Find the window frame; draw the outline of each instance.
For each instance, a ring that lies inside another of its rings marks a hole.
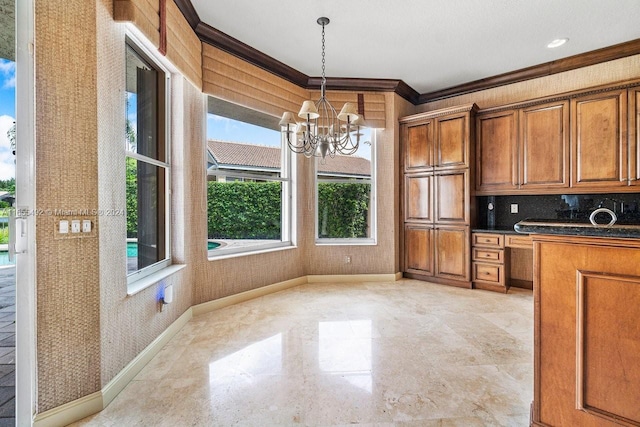
[[[271,129],[280,133],[280,148],[281,164],[279,177],[268,176],[252,173],[251,168],[244,169],[244,173],[240,168],[227,171],[210,173],[208,168],[205,177],[207,184],[209,175],[236,178],[242,178],[272,182],[281,182],[281,240],[277,242],[272,242],[237,248],[226,248],[222,247],[216,248],[214,253],[207,251],[208,260],[213,261],[268,252],[291,249],[296,247],[295,220],[295,204],[297,159],[289,149],[283,136],[278,130]],[[258,125],[237,118],[222,116],[229,119],[270,129],[266,126]],[[205,138],[204,147],[207,159],[209,156],[207,144],[209,138]],[[208,222],[209,214],[208,210],[205,218]],[[207,115],[216,113],[205,112]],[[207,207],[208,205],[208,190],[207,192]],[[207,242],[209,241],[207,232]]]
[[[346,178],[342,180],[338,179],[325,180],[319,179],[318,166],[319,158],[315,158],[314,165],[314,197],[315,203],[314,212],[315,246],[356,246],[377,245],[377,129],[370,128],[371,141],[371,157],[370,161],[371,167],[371,178],[353,179]],[[369,236],[361,238],[323,238],[319,237],[320,232],[319,227],[319,213],[318,184],[321,182],[344,183],[369,183],[371,187],[369,218]]]
[[[171,221],[172,217],[171,206],[171,177],[172,173],[171,162],[171,102],[172,72],[163,64],[161,59],[138,37],[128,30],[125,37],[125,53],[128,46],[143,60],[158,72],[158,107],[157,122],[158,148],[162,143],[164,147],[164,162],[129,150],[125,143],[125,166],[127,158],[132,158],[139,162],[143,162],[164,169],[163,187],[164,203],[164,258],[148,266],[129,273],[125,265],[128,290],[137,289],[145,279],[157,274],[172,265],[171,236]],[[126,79],[126,60],[125,62],[125,83]],[[159,83],[162,78],[163,84]]]

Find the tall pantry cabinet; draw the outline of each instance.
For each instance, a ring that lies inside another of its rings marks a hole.
[[[462,106],[412,115],[400,119],[402,175],[402,214],[404,230],[403,237],[403,273],[407,277],[463,287],[471,287],[470,266],[470,231],[475,214],[472,194],[475,163],[473,145],[476,104]]]

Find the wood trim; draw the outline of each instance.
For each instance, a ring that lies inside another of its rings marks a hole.
[[[167,21],[166,0],[159,0],[159,45],[158,50],[161,55],[166,56],[167,52]]]
[[[191,27],[194,30],[201,21],[197,13],[190,0],[174,0],[174,2]]]
[[[557,60],[517,70],[436,91],[421,94],[417,104],[421,104],[487,89],[551,75],[630,56],[640,54],[640,38],[630,41]]]
[[[605,62],[640,54],[640,38],[630,41],[557,60],[450,87],[440,90],[420,94],[402,80],[392,79],[379,79],[341,78],[327,79],[329,86],[341,90],[393,92],[416,105],[533,79],[547,76]],[[311,78],[289,66],[226,34],[201,21],[190,0],[173,0],[201,41],[221,49],[302,87],[308,89],[319,87],[319,77]]]

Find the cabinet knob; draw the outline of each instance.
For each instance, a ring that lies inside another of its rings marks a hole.
[[[489,257],[490,257],[490,254],[487,254],[484,256]]]

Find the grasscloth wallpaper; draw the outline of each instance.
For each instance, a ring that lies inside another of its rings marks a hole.
[[[378,245],[374,246],[318,246],[314,244],[313,167],[309,160],[299,159],[296,173],[297,247],[293,249],[215,261],[207,260],[206,246],[205,93],[279,117],[283,110],[295,110],[311,93],[214,48],[201,45],[171,0],[167,1],[168,20],[167,57],[181,71],[172,78],[172,236],[173,260],[188,266],[164,282],[175,286],[175,302],[161,312],[157,299],[160,284],[128,297],[126,293],[125,218],[121,216],[91,216],[97,227],[91,237],[58,239],[54,229],[61,216],[39,214],[37,221],[37,349],[38,413],[99,391],[190,306],[305,275],[395,273],[400,269],[399,194],[399,151],[398,118],[421,111],[473,102],[483,108],[639,76],[640,57],[636,56],[544,78],[414,107],[393,93],[365,93],[365,110],[372,120],[385,125],[378,133],[377,174]],[[87,209],[124,209],[124,102],[124,26],[119,20],[133,22],[153,43],[158,44],[158,0],[36,0],[36,132],[37,206],[42,212]],[[338,98],[351,99],[355,93],[341,93]],[[352,264],[344,264],[344,255],[352,255]]]

